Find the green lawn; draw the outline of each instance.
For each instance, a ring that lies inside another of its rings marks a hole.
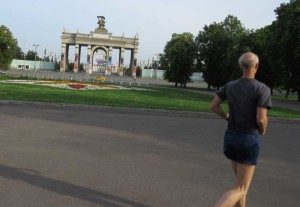
[[[286,99],[284,95],[279,96],[281,95],[276,95],[272,96],[272,100],[273,99],[284,101],[288,101],[297,102],[298,97],[296,96],[298,95],[292,94],[287,98]]]
[[[172,88],[153,88],[149,91],[125,90],[97,90],[79,91],[64,89],[53,88],[44,86],[4,83],[0,83],[0,99],[7,100],[18,100],[27,101],[48,102],[63,103],[86,104],[95,105],[118,106],[129,107],[148,108],[159,109],[180,110],[204,112],[210,112],[209,105],[212,98],[210,95],[207,95],[184,91],[177,90]],[[280,108],[275,108],[270,113],[271,116],[295,118],[300,118],[300,112],[297,112]],[[227,108],[226,103],[223,108]]]

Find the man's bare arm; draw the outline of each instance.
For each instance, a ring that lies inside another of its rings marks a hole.
[[[265,135],[267,127],[268,120],[267,113],[267,108],[265,107],[258,107],[257,110],[257,122],[259,130],[260,135]]]
[[[224,112],[221,107],[222,106],[220,106],[223,101],[216,95],[215,96],[212,102],[211,103],[210,107],[212,111],[224,119],[226,119],[227,120],[229,116],[229,114]]]

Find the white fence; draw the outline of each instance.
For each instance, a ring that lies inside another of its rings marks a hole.
[[[30,70],[37,69],[54,70],[55,64],[54,62],[39,61],[23,60],[13,59],[13,60],[10,67],[13,69],[25,69]]]
[[[163,75],[165,71],[165,70],[149,69],[142,69],[142,72],[141,77],[150,78],[152,78],[163,79]],[[193,82],[201,82],[203,81],[202,74],[202,73],[195,72],[192,76],[191,78]]]

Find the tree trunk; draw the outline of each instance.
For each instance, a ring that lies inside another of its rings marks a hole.
[[[185,82],[183,85],[185,89],[187,84]]]
[[[272,97],[273,95],[274,89],[272,88],[274,87],[270,87],[271,95]]]
[[[290,89],[286,89],[286,93],[285,98],[288,98],[290,91]]]
[[[175,82],[175,86],[177,89],[178,84],[179,83]]]
[[[211,86],[209,84],[208,86],[208,90],[211,90]]]
[[[300,102],[300,89],[297,90],[298,98],[298,102]]]

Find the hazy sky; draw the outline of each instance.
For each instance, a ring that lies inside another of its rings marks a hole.
[[[20,46],[24,51],[26,42],[29,49],[33,49],[32,44],[35,43],[46,46],[48,52],[54,52],[59,55],[60,49],[60,37],[63,26],[70,32],[76,32],[77,28],[81,32],[88,33],[97,27],[97,20],[96,16],[101,15],[105,16],[107,20],[106,25],[107,29],[114,35],[119,36],[124,32],[126,36],[134,36],[137,32],[140,38],[139,55],[139,60],[152,58],[154,54],[162,52],[166,42],[171,38],[172,33],[192,32],[196,36],[205,24],[209,24],[215,21],[220,22],[229,14],[236,16],[240,19],[247,28],[255,29],[260,28],[271,23],[275,18],[274,9],[282,3],[289,2],[289,0],[203,0],[112,0],[108,1],[100,0],[52,0],[48,1],[38,0],[0,0],[0,23],[8,26],[18,40]],[[42,50],[40,46],[39,54]]]

